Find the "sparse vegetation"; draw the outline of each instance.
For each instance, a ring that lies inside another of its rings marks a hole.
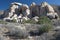
[[[41,25],[43,26],[39,28],[40,33],[48,32],[52,29],[52,25],[48,24],[43,24],[45,25]]]
[[[12,22],[16,22],[16,19],[13,19]]]
[[[29,19],[31,20],[23,20],[22,24],[23,23],[29,23],[36,24],[36,21]]]
[[[19,27],[15,27],[14,25],[12,26],[6,26],[7,29],[8,27],[9,32],[5,33],[9,36],[10,36],[18,38],[27,38],[28,36],[28,34],[26,30],[24,28],[24,30]]]
[[[0,20],[0,24],[7,24],[7,22],[2,20]]]
[[[52,23],[50,19],[48,17],[44,16],[42,17],[40,17],[38,22],[36,23],[38,24],[42,24],[42,27],[39,28],[40,33],[49,32],[52,28]]]
[[[36,23],[39,24],[51,24],[51,20],[49,18],[45,16],[42,16],[38,19],[40,20]]]
[[[41,16],[38,20],[38,22],[37,22],[33,20],[30,20],[32,19],[25,21],[27,20],[23,20],[22,24],[23,23],[27,23],[38,24],[52,24],[51,20],[47,17],[45,16]]]

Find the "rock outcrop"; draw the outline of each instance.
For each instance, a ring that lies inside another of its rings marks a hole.
[[[30,8],[27,4],[17,3],[19,2],[15,2],[11,3],[10,7],[6,10],[4,11],[4,15],[3,13],[0,17],[1,18],[6,21],[7,19],[9,21],[16,20],[16,22],[22,22],[24,20],[28,20],[34,18],[36,16],[40,17],[41,16],[46,16],[51,19],[59,19],[59,12],[58,8],[60,7],[53,6],[49,4],[46,2],[41,3],[41,5],[37,5],[37,4],[33,2],[30,6]],[[57,12],[57,10],[58,10],[58,11]]]
[[[8,8],[9,12],[8,10],[8,16],[4,16],[6,17],[2,19],[6,21],[7,20],[11,20],[15,19],[17,23],[18,21],[19,23],[19,20],[23,19],[28,20],[28,15],[29,17],[30,11],[28,5],[15,2],[13,3],[11,3],[11,5],[9,9]]]
[[[57,13],[58,12],[55,12],[54,8],[46,2],[45,2],[41,4],[42,6],[40,7],[45,8],[46,12],[46,15],[51,19],[58,19],[59,17]]]
[[[23,5],[20,3],[13,2],[15,3],[11,3],[11,5],[9,9],[8,8],[9,12],[8,10],[8,16],[3,19],[4,20],[13,20],[13,19],[17,20],[18,9],[20,5],[21,6]],[[16,14],[16,12],[17,12],[17,13]]]
[[[32,18],[36,16],[40,16],[40,6],[36,5],[37,4],[33,2],[30,7],[30,11],[31,17]]]

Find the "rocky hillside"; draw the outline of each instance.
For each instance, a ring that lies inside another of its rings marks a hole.
[[[46,2],[41,3],[40,5],[35,5],[37,4],[33,2],[29,7],[27,4],[25,4],[14,2],[12,3],[11,3],[10,7],[6,10],[3,11],[3,13],[1,13],[2,11],[0,13],[1,14],[3,15],[0,16],[1,20],[2,19],[5,21],[11,21],[15,19],[17,23],[18,22],[22,22],[24,20],[28,20],[33,18],[37,16],[38,17],[42,16],[46,16],[51,19],[59,19],[60,11],[60,6],[55,5],[51,5]]]
[[[40,5],[35,5],[37,4],[33,2],[29,7],[27,4],[17,3],[19,2],[14,2],[12,3],[11,4],[8,9],[5,10],[0,12],[0,20],[1,18],[0,23],[0,40],[60,40],[60,19],[59,14],[60,16],[59,12],[60,14],[60,6],[51,5],[46,2],[41,3]]]

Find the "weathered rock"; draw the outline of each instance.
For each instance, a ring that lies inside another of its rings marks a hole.
[[[18,3],[19,2],[15,2],[11,3],[10,7],[6,10],[3,12],[1,13],[5,13],[0,16],[3,20],[7,21],[5,20],[12,21],[14,18],[16,21],[17,22],[22,22],[24,20],[22,19],[28,20],[36,16],[40,17],[41,16],[46,16],[50,18],[51,19],[59,19],[59,6],[53,6],[47,3],[48,2],[44,2],[40,5],[37,5],[37,4],[33,2],[30,7],[26,4]]]
[[[36,4],[34,1],[31,5],[31,6],[35,6]]]
[[[36,16],[32,18],[32,20],[36,21],[37,23],[39,18],[40,17]]]
[[[2,35],[0,35],[0,40],[10,40],[9,37],[5,37]]]
[[[18,21],[19,23],[19,18],[21,21],[20,16],[21,16],[22,20],[23,18],[22,17],[23,17],[27,18],[24,20],[28,20],[28,17],[30,13],[30,10],[28,5],[15,2],[13,4],[12,2],[8,12],[8,16],[3,18],[3,20],[11,20],[15,19],[17,23]],[[20,15],[22,14],[22,16]],[[21,12],[21,10],[22,10],[22,11]]]
[[[46,2],[42,3],[42,6],[40,7],[45,7],[47,14],[45,15],[49,16],[49,19],[51,16],[51,19],[55,19],[53,18],[58,19],[59,18],[58,14],[57,14],[52,6]]]
[[[59,19],[59,15],[58,17],[57,13],[54,13],[50,12],[52,13],[47,13],[47,17],[49,17],[51,19]]]

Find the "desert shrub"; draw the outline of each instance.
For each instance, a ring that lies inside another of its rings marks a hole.
[[[42,25],[39,29],[40,33],[49,32],[53,27],[51,26],[53,26],[51,21],[48,17],[44,16],[42,16],[39,18],[39,22],[38,20],[37,24],[41,24]]]
[[[29,23],[36,24],[36,21],[30,19],[28,20],[23,20],[22,24],[23,23]]]
[[[4,36],[2,35],[4,34],[0,34],[0,40],[7,40],[9,39]]]
[[[7,26],[5,27],[9,30],[6,34],[9,36],[11,36],[17,38],[22,38],[20,39],[24,38],[27,38],[28,37],[28,33],[24,28],[24,30],[19,27],[16,27],[13,25],[9,26]]]
[[[49,24],[47,23],[52,24],[51,20],[47,17],[45,16],[41,16],[40,18],[39,16],[38,22],[35,21],[31,19],[27,20],[23,20],[22,24],[23,23],[27,23],[38,24]]]
[[[0,20],[0,24],[7,24],[7,22],[2,20]]]
[[[51,20],[47,17],[46,16],[42,16],[38,19],[40,20],[36,23],[39,24],[49,24],[47,23],[51,24]]]
[[[16,22],[16,19],[13,19],[12,22]]]
[[[42,25],[39,29],[40,33],[48,32],[52,29],[52,25],[48,24],[46,24]]]
[[[43,24],[38,28],[36,29],[38,30],[32,30],[29,32],[31,36],[39,36],[44,33],[47,32],[51,31],[53,27],[51,26],[53,25],[47,24]]]

